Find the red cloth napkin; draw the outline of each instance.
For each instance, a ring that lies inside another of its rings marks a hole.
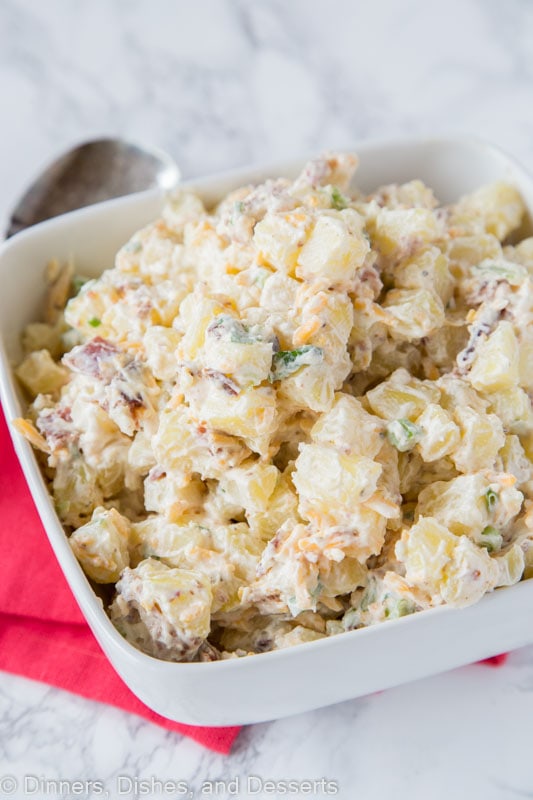
[[[153,712],[134,696],[114,670],[85,622],[56,560],[36,510],[14,451],[3,413],[0,407],[0,543],[2,563],[2,580],[0,584],[0,669],[52,685],[91,699],[106,703],[139,715],[170,730],[181,733],[218,752],[228,753],[239,731],[238,727],[197,727],[173,722]]]

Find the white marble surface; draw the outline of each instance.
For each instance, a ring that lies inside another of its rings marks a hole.
[[[101,134],[120,134],[160,145],[176,156],[186,176],[378,137],[441,133],[468,133],[494,140],[533,170],[533,4],[527,0],[447,0],[375,0],[364,3],[353,0],[75,0],[2,0],[0,7],[0,95],[2,99],[0,213],[2,219],[20,191],[40,167],[69,144]],[[0,674],[0,774],[100,781],[110,797],[142,797],[116,777],[185,781],[199,794],[203,780],[242,780],[237,794],[231,782],[217,797],[247,797],[245,776],[255,774],[271,780],[326,778],[337,783],[341,798],[417,800],[532,798],[531,721],[533,714],[533,647],[514,653],[502,669],[473,666],[377,695],[286,720],[253,726],[243,731],[230,758],[211,754],[192,742],[120,712],[5,674]],[[40,791],[32,796],[71,797],[66,793]],[[155,786],[152,797],[166,796]],[[20,789],[11,797],[31,796]]]

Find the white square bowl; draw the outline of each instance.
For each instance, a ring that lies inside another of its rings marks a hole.
[[[527,581],[492,593],[473,606],[459,610],[442,607],[288,649],[237,659],[207,663],[173,663],[157,660],[133,648],[115,630],[72,553],[29,444],[14,433],[14,443],[30,489],[53,548],[78,603],[100,645],[123,680],[145,704],[163,716],[184,723],[202,725],[227,725],[258,722],[310,710],[440,672],[533,642],[533,581]],[[114,254],[133,232],[158,216],[164,200],[159,193],[149,192],[103,203],[40,224],[8,240],[0,250],[0,391],[8,422],[25,412],[10,369],[20,356],[19,336],[26,323],[39,319],[44,294],[43,269],[48,259],[74,257],[79,272],[95,276],[113,264]],[[367,192],[381,184],[420,178],[435,190],[440,202],[449,202],[487,182],[503,179],[519,187],[529,209],[533,213],[533,181],[515,162],[493,146],[473,139],[427,139],[355,145],[362,162],[355,183]],[[278,175],[296,176],[303,161],[271,165],[263,169],[237,171],[188,183],[210,203],[239,185]]]

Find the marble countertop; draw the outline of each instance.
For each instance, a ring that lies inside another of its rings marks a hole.
[[[120,135],[158,145],[175,155],[185,177],[230,167],[343,146],[365,139],[443,133],[476,135],[492,140],[533,170],[533,4],[527,0],[449,0],[445,4],[422,0],[375,0],[371,3],[313,0],[247,2],[243,0],[47,0],[3,0],[0,10],[0,91],[2,96],[0,214],[2,220],[21,191],[44,164],[71,144],[100,135]],[[216,797],[247,797],[246,776],[259,776],[264,780],[329,780],[330,794],[316,789],[311,796],[373,799],[394,797],[400,800],[501,800],[533,796],[533,769],[530,732],[533,715],[533,646],[513,653],[500,669],[476,665],[313,713],[244,728],[229,758],[210,753],[192,742],[125,713],[0,672],[0,774],[70,780],[76,778],[102,782],[109,797],[147,796],[138,780],[185,781],[198,797],[204,780],[222,780]],[[71,797],[68,793],[40,789],[38,796]],[[149,796],[166,796],[155,782]]]

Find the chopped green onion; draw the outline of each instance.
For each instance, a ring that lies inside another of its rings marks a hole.
[[[360,627],[361,623],[359,611],[357,609],[351,608],[344,615],[342,619],[342,623],[344,630],[348,631],[353,630]]]
[[[367,611],[370,605],[376,601],[377,597],[377,589],[375,581],[371,579],[368,584],[361,599],[360,608],[361,611]]]
[[[131,240],[131,241],[127,243],[124,247],[125,251],[129,252],[130,253],[138,253],[142,248],[142,243],[137,240]]]
[[[310,345],[302,346],[304,347],[289,351],[279,351],[274,354],[270,376],[270,381],[275,381],[284,379],[304,366],[315,365],[323,362],[323,350],[318,347]]]
[[[484,495],[487,508],[489,512],[493,511],[499,498],[497,493],[493,489],[489,488]]]
[[[483,538],[479,546],[486,548],[488,552],[492,552],[496,550],[500,550],[504,539],[498,529],[490,525],[484,528],[481,533]]]
[[[403,452],[411,450],[421,438],[423,431],[421,427],[407,419],[403,418],[390,422],[387,426],[387,437],[389,441],[398,451]]]
[[[215,318],[209,325],[207,329],[207,334],[215,338],[234,343],[245,344],[252,344],[262,341],[261,336],[250,331],[251,330],[239,320],[226,314],[222,314]]]
[[[324,590],[324,586],[320,580],[321,579],[318,579],[317,584],[315,588],[311,593],[311,597],[316,601],[320,596]]]
[[[414,603],[410,600],[406,598],[396,598],[393,596],[388,594],[385,598],[386,604],[385,603],[384,614],[385,618],[390,619],[399,618],[414,613],[415,609]]]
[[[528,275],[527,268],[519,263],[503,260],[498,262],[485,259],[479,264],[472,267],[473,272],[488,280],[499,281],[504,280],[514,286],[520,286]]]
[[[88,322],[89,325],[95,328],[100,326],[101,324],[101,320],[95,317],[92,317]]]
[[[77,295],[83,286],[91,279],[86,276],[80,275],[74,275],[72,278],[72,289],[74,294]]]
[[[331,206],[337,210],[342,210],[346,208],[348,204],[348,199],[342,195],[342,194],[336,186],[333,186],[331,190]]]
[[[290,612],[293,617],[296,617],[301,611],[297,603],[295,596],[291,596],[287,601],[287,605]]]

